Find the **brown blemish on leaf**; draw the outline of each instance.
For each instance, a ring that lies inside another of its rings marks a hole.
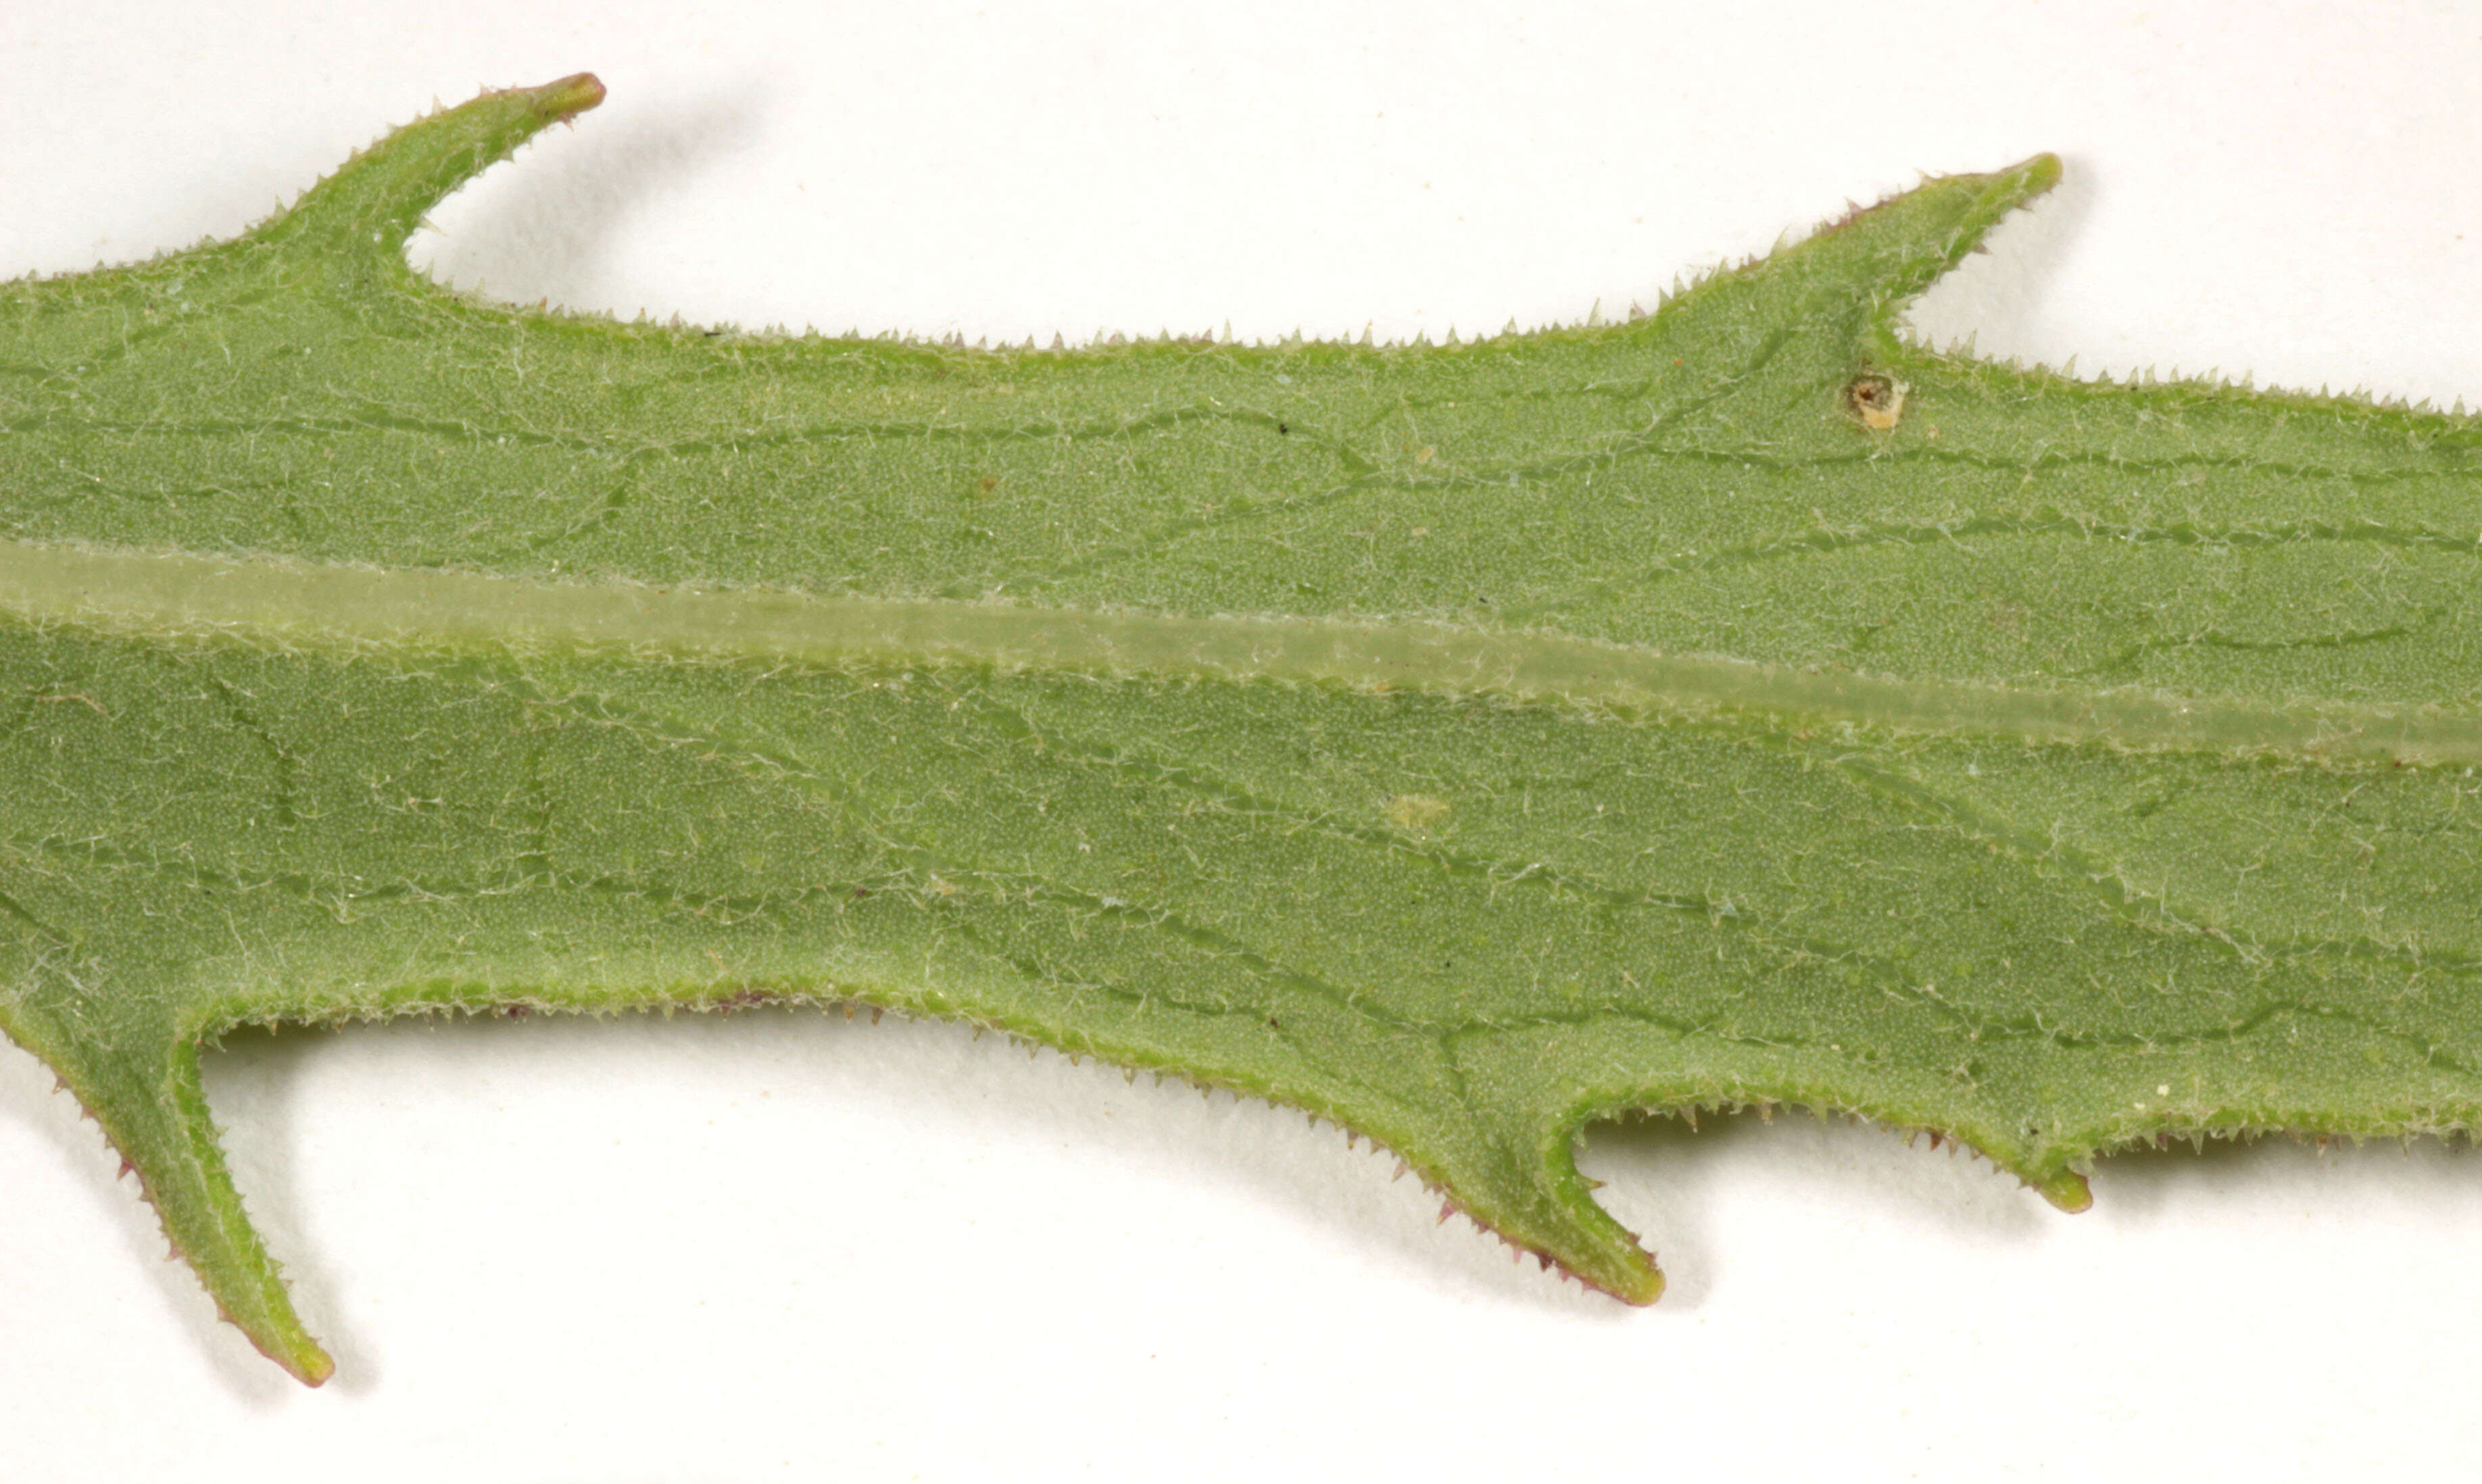
[[[1848,384],[1845,395],[1848,405],[1866,429],[1880,432],[1891,431],[1901,419],[1907,389],[1907,384],[1886,376],[1872,373],[1860,376]]]

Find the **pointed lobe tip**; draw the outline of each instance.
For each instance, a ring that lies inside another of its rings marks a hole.
[[[598,78],[591,72],[580,72],[531,90],[535,106],[545,117],[565,119],[596,107],[605,99],[608,91]]]

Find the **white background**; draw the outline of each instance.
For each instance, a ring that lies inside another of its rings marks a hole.
[[[1664,1303],[1637,1312],[1537,1275],[1326,1127],[941,1027],[766,1012],[705,1021],[427,1025],[239,1037],[208,1073],[245,1194],[340,1366],[326,1391],[302,1391],[222,1325],[93,1132],[29,1056],[0,1045],[0,1471],[14,1478],[594,1479],[1521,1476],[1560,1467],[1642,1477],[2435,1477],[2482,1464],[2482,1160],[2433,1145],[2320,1151],[2285,1142],[2109,1161],[2089,1215],[2063,1217],[1975,1160],[1807,1118],[1597,1131],[1586,1162],[1672,1275]],[[2087,372],[2155,366],[2482,403],[2482,13],[2449,5],[1761,4],[1030,6],[338,3],[12,7],[0,23],[0,274],[82,269],[242,229],[389,124],[477,89],[597,70],[611,101],[439,210],[416,259],[497,295],[629,313],[982,337],[1197,329],[1403,336],[1583,318],[1932,172],[2064,153],[2069,182],[1920,310],[1929,333]]]

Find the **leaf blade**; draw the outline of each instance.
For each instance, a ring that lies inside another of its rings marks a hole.
[[[623,326],[477,304],[420,282],[397,251],[432,199],[600,92],[574,79],[469,103],[391,137],[257,232],[134,269],[9,287],[5,467],[6,920],[14,965],[0,1028],[62,1071],[141,1171],[176,1241],[248,1335],[305,1380],[326,1374],[232,1193],[196,1088],[196,1047],[250,1021],[852,1000],[952,1017],[1296,1104],[1390,1143],[1482,1223],[1593,1283],[1644,1302],[1661,1279],[1574,1171],[1576,1131],[1609,1112],[1791,1101],[1960,1136],[2072,1209],[2094,1152],[2173,1129],[2461,1127],[2474,1106],[2469,999],[2470,924],[2421,887],[2470,875],[2458,770],[2477,748],[2469,654],[2438,643],[2470,606],[2470,424],[2340,402],[2085,386],[1914,351],[1893,334],[1902,305],[2058,172],[2056,160],[1938,181],[1690,291],[1649,320],[1433,348],[1144,344],[1044,354]],[[2365,794],[2407,821],[2384,850],[2336,820]],[[2281,886],[2226,891],[2217,879],[2290,837]]]

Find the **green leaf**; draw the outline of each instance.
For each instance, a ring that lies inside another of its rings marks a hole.
[[[1926,351],[1895,334],[1905,304],[2058,173],[2055,159],[1930,182],[1631,320],[1433,348],[1165,341],[1043,351],[684,329],[513,310],[431,285],[401,255],[424,209],[601,89],[583,77],[483,97],[395,133],[252,233],[140,265],[0,289],[0,1028],[56,1069],[141,1176],[175,1244],[251,1340],[305,1381],[330,1373],[233,1194],[198,1082],[198,1051],[236,1025],[483,1010],[587,1011],[854,1001],[948,1018],[1296,1105],[1387,1144],[1473,1218],[1590,1284],[1646,1302],[1661,1279],[1573,1168],[1578,1130],[1614,1113],[1794,1103],[1962,1139],[2071,1210],[2098,1153],[2176,1134],[2462,1131],[2482,1107],[2477,871],[2474,422],[2402,408],[2191,384],[2097,385]]]

